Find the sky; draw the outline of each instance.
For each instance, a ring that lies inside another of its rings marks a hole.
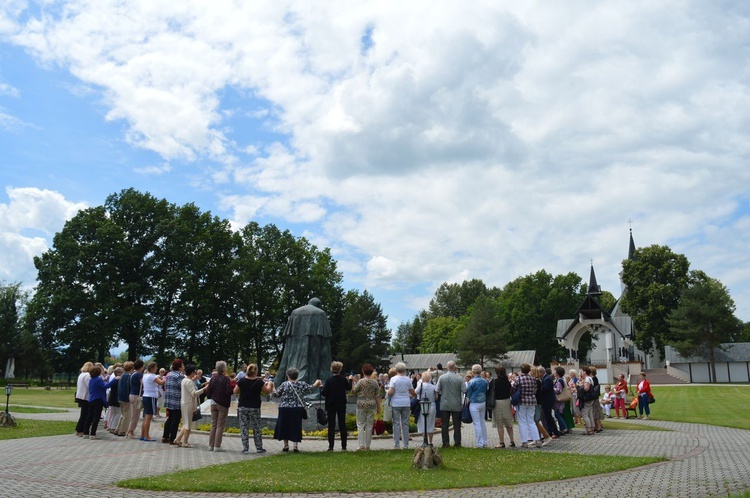
[[[575,272],[587,281],[592,261],[601,287],[619,297],[621,262],[627,255],[630,227],[637,246],[667,245],[728,287],[742,321],[750,321],[750,3],[743,1],[430,2],[352,1],[307,2],[50,0],[3,0],[0,13],[0,280],[35,286],[33,258],[52,247],[52,238],[79,209],[103,204],[107,196],[131,187],[177,204],[192,203],[241,227],[250,221],[272,223],[333,252],[348,289],[367,289],[381,305],[393,329],[426,307],[439,284],[477,278],[494,287],[543,269],[554,275]]]

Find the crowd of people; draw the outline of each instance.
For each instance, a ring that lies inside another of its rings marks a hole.
[[[346,409],[348,396],[357,397],[356,416],[358,450],[369,451],[376,419],[392,421],[393,448],[409,448],[409,422],[417,404],[422,412],[416,417],[417,431],[432,445],[436,420],[440,420],[442,447],[451,447],[451,429],[454,446],[462,446],[462,411],[465,406],[471,416],[477,448],[488,447],[487,420],[497,432],[499,442],[494,448],[517,448],[513,423],[518,423],[519,447],[541,447],[567,434],[579,424],[588,436],[602,432],[602,420],[607,417],[627,418],[626,398],[629,389],[623,374],[613,386],[600,386],[595,366],[567,372],[559,365],[553,369],[523,364],[517,373],[508,373],[503,365],[496,366],[493,375],[476,365],[462,377],[454,361],[448,362],[445,371],[440,364],[420,374],[408,374],[405,363],[399,362],[387,373],[378,374],[372,364],[363,365],[361,373],[344,375],[342,362],[335,361],[330,365],[331,375],[324,383],[319,380],[309,383],[302,381],[296,368],[287,369],[284,381],[277,388],[267,373],[263,378],[255,364],[244,365],[236,375],[228,372],[226,362],[218,360],[210,378],[206,379],[195,365],[174,359],[168,372],[155,362],[129,361],[106,368],[99,363],[86,362],[80,370],[75,397],[80,409],[75,435],[88,439],[99,439],[97,428],[104,412],[104,428],[113,435],[148,442],[158,441],[151,433],[152,418],[159,416],[161,406],[166,410],[161,443],[192,449],[189,439],[201,414],[200,406],[205,395],[210,399],[209,451],[220,452],[228,413],[233,399],[237,401],[237,412],[244,455],[248,453],[251,430],[256,453],[264,453],[261,423],[262,398],[272,394],[278,400],[278,415],[273,438],[283,442],[283,452],[299,452],[303,421],[308,415],[305,397],[321,387],[327,421],[329,451],[334,451],[337,429],[342,450],[347,451]],[[645,373],[641,373],[637,389],[639,417],[647,419],[650,415],[649,402],[653,397]],[[135,435],[140,420],[140,432]]]

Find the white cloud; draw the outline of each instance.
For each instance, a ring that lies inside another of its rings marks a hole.
[[[732,268],[749,267],[745,229],[750,180],[750,90],[746,71],[736,62],[746,59],[748,7],[697,2],[568,3],[564,4],[475,2],[469,10],[460,2],[394,4],[333,2],[323,4],[204,2],[122,4],[114,0],[45,3],[45,14],[19,24],[12,12],[0,17],[0,32],[45,63],[62,65],[89,87],[102,90],[110,119],[127,122],[129,142],[161,154],[165,161],[214,159],[225,166],[205,172],[222,189],[219,206],[231,213],[235,227],[257,217],[276,217],[290,222],[321,224],[320,238],[337,250],[359,283],[386,288],[474,276],[496,285],[542,268],[555,273],[574,271],[585,276],[593,257],[601,284],[618,293],[617,274],[627,247],[627,219],[634,219],[638,244],[667,244],[690,253],[695,267],[707,267],[729,280],[745,319],[750,318],[750,289]],[[264,143],[228,127],[227,121],[242,114],[266,121],[272,131],[289,139]],[[230,88],[268,102],[268,108],[222,108],[222,94]],[[370,33],[371,45],[362,46],[364,32]],[[244,164],[235,155],[251,155]]]
[[[0,279],[11,280],[19,280],[26,286],[32,285],[36,278],[36,272],[33,265],[33,257],[41,255],[51,244],[52,235],[63,228],[64,222],[71,218],[80,210],[86,208],[84,204],[67,201],[59,192],[34,188],[23,188],[5,187],[9,202],[0,204],[0,250],[5,256],[0,263]]]
[[[20,97],[20,93],[18,89],[6,83],[0,83],[0,95],[5,95],[16,98]]]
[[[4,112],[2,107],[0,107],[0,129],[12,129],[20,126],[24,126],[26,124],[14,116]]]
[[[173,170],[171,164],[167,163],[163,163],[159,165],[154,165],[132,168],[137,173],[148,175],[162,175],[168,173]]]

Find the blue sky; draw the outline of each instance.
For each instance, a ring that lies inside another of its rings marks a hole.
[[[591,259],[601,286],[619,296],[619,267],[626,254],[630,219],[637,245],[666,244],[730,288],[740,319],[750,321],[750,138],[749,8],[745,2],[566,2],[564,6],[534,1],[511,6],[479,1],[469,10],[460,2],[394,4],[379,2],[327,2],[313,7],[292,2],[149,2],[12,0],[0,6],[0,262],[0,279],[34,285],[33,257],[50,247],[52,237],[79,208],[101,204],[109,194],[132,187],[179,204],[191,202],[240,226],[251,220],[278,225],[333,251],[348,288],[367,289],[378,299],[394,328],[426,306],[438,284],[476,277],[498,287],[517,277],[545,269],[553,274],[575,272],[587,279]]]

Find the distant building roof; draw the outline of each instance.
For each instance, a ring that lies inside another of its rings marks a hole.
[[[747,342],[743,343],[725,343],[720,345],[726,350],[716,349],[715,354],[715,361],[723,363],[726,362],[745,362],[750,361],[750,343]],[[709,362],[708,350],[704,355],[691,358],[683,358],[675,349],[670,346],[665,346],[665,359],[671,363],[692,363]]]
[[[449,360],[455,361],[459,369],[463,371],[470,369],[471,365],[464,365],[459,362],[455,353],[442,353],[440,354],[396,354],[390,356],[390,367],[394,366],[397,362],[404,361],[407,367],[407,370],[424,371],[432,367],[436,367],[438,363],[442,364],[444,370]],[[498,362],[490,362],[484,365],[486,369],[494,368],[495,364],[501,364],[507,367],[513,368],[517,368],[524,363],[534,364],[536,354],[536,350],[524,350],[520,351],[511,351],[507,352],[506,357]]]

